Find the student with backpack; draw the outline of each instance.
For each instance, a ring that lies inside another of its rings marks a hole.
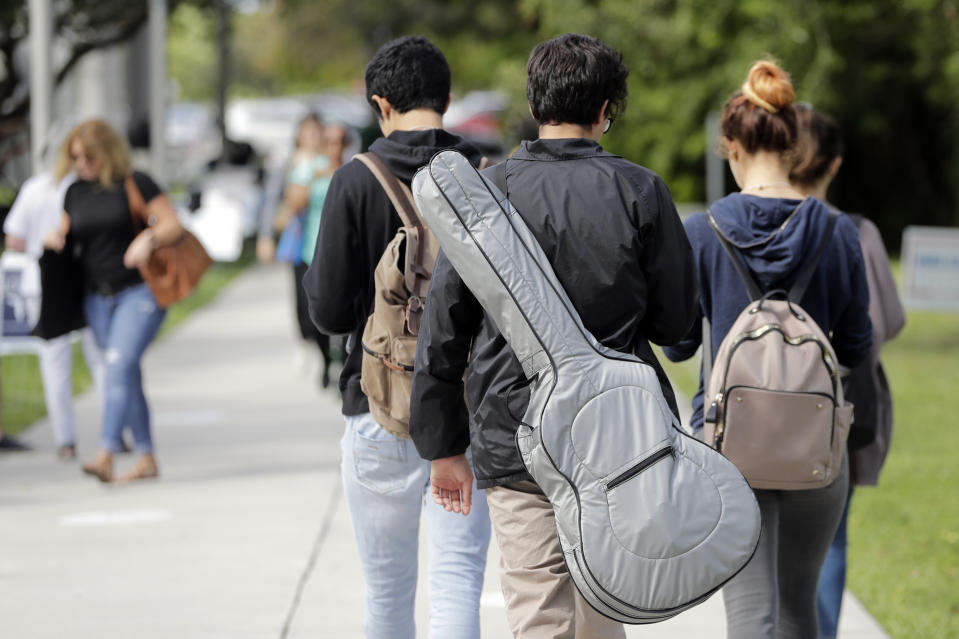
[[[483,172],[507,196],[541,247],[587,330],[604,346],[639,357],[654,368],[669,407],[676,414],[675,398],[648,342],[670,344],[684,336],[698,312],[691,250],[665,183],[654,173],[604,150],[598,142],[626,106],[628,72],[618,51],[590,36],[567,34],[537,45],[529,56],[527,94],[532,114],[539,124],[539,140],[525,141],[506,161]],[[473,486],[484,489],[501,556],[500,579],[513,635],[526,638],[624,637],[623,625],[595,611],[575,587],[565,561],[552,505],[526,470],[515,439],[530,396],[525,371],[503,336],[442,252],[438,258],[417,347],[411,406],[410,432],[421,456],[432,461],[432,498],[454,512],[473,513],[480,498]]]
[[[403,414],[409,412],[409,389],[417,323],[433,266],[417,249],[430,243],[427,230],[415,227],[416,212],[407,193],[414,173],[441,149],[457,149],[478,166],[482,156],[471,144],[444,130],[442,119],[450,100],[450,69],[441,51],[423,37],[403,37],[384,44],[368,64],[365,75],[367,97],[385,137],[373,142],[368,153],[341,166],[330,182],[322,212],[314,257],[303,281],[313,321],[324,333],[349,335],[348,354],[339,380],[346,426],[341,442],[344,489],[366,582],[364,625],[367,638],[413,639],[419,523],[429,479],[429,463],[419,458],[409,436]],[[430,638],[479,639],[479,607],[490,529],[484,500],[477,500],[469,517],[452,517],[430,499],[425,504],[429,557],[430,609]],[[415,272],[405,272],[409,263],[398,258],[413,253]],[[383,339],[386,323],[398,339]],[[369,400],[363,388],[376,388],[378,393]],[[404,280],[414,285],[404,289]]]
[[[845,443],[851,407],[843,401],[838,365],[854,367],[869,354],[871,339],[865,271],[854,223],[844,216],[833,216],[825,204],[798,191],[789,181],[789,171],[795,162],[797,134],[794,90],[786,72],[770,60],[754,63],[743,86],[726,103],[722,117],[720,146],[740,189],[684,221],[693,248],[701,293],[701,311],[709,326],[706,335],[698,322],[684,341],[664,351],[674,362],[692,357],[702,342],[705,346],[704,368],[711,368],[693,401],[692,428],[737,462],[754,489],[762,514],[763,532],[753,561],[724,587],[728,637],[808,638],[817,636],[816,585],[821,567],[844,507],[848,482]],[[807,380],[789,370],[776,370],[777,364],[795,361],[797,356],[819,388],[803,387]],[[803,457],[813,452],[786,438],[797,433],[812,434],[808,439],[825,448],[817,459]],[[777,309],[781,317],[745,334],[734,330],[745,320],[753,321]],[[731,372],[743,376],[743,367],[753,371],[758,381],[729,386],[715,383]],[[777,433],[769,425],[782,423],[788,427]],[[751,361],[733,358],[752,352]],[[712,392],[704,401],[704,386]]]
[[[847,500],[838,529],[829,550],[820,576],[817,596],[820,633],[820,639],[836,638],[846,573],[847,518],[854,485],[877,485],[880,472],[891,443],[893,416],[891,391],[879,358],[882,345],[896,336],[905,325],[905,316],[881,236],[875,224],[862,215],[849,215],[857,227],[861,249],[865,262],[870,301],[869,314],[872,325],[872,347],[869,354],[843,381],[845,396],[855,405],[855,419],[848,442],[850,470],[850,482]],[[796,108],[802,155],[790,173],[790,180],[800,190],[825,202],[828,189],[842,162],[842,142],[840,128],[829,115],[799,104]]]

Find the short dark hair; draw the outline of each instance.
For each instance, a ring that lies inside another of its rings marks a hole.
[[[540,124],[567,124],[588,125],[594,122],[604,101],[609,100],[605,116],[614,119],[619,117],[626,108],[628,70],[623,62],[621,54],[598,39],[584,35],[569,33],[536,45],[530,55],[527,65],[527,96],[534,119]]]
[[[404,113],[414,109],[425,108],[431,109],[442,115],[445,111],[449,100],[451,84],[451,74],[446,58],[440,50],[423,36],[406,36],[389,41],[380,48],[366,67],[365,75],[366,97],[378,118],[381,114],[379,108],[372,99],[373,94],[386,98],[398,113]]]

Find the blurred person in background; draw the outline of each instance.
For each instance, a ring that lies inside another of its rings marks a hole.
[[[292,265],[296,319],[302,341],[296,357],[296,366],[305,372],[311,369],[310,363],[315,360],[314,343],[323,361],[320,379],[321,387],[328,388],[330,381],[330,338],[319,331],[310,319],[307,299],[302,282],[309,263],[305,256],[312,258],[312,247],[308,247],[306,232],[308,224],[312,219],[315,223],[313,239],[314,243],[324,199],[332,172],[330,159],[326,153],[323,124],[318,115],[310,113],[298,123],[294,150],[287,167],[283,200],[274,221],[275,227],[282,232],[276,254],[278,260],[288,262]]]
[[[43,308],[36,332],[42,339],[38,346],[38,358],[43,385],[46,408],[53,428],[58,455],[62,460],[73,460],[76,455],[76,422],[73,406],[72,383],[72,354],[71,333],[74,328],[68,318],[54,311],[55,297],[63,292],[51,286],[42,291]],[[64,194],[76,177],[72,170],[59,180],[48,170],[30,178],[23,184],[3,226],[6,250],[25,253],[30,258],[39,260],[43,252],[43,237],[59,225],[63,211]],[[102,396],[103,382],[103,360],[91,331],[85,327],[80,334],[83,351],[98,395]]]
[[[146,263],[155,248],[175,242],[183,232],[170,200],[149,175],[132,169],[129,149],[121,137],[104,121],[91,120],[74,127],[61,147],[54,178],[61,180],[73,169],[77,180],[65,191],[63,212],[58,227],[45,236],[44,246],[77,257],[84,279],[83,311],[105,359],[104,404],[99,451],[95,459],[83,464],[83,471],[105,482],[114,480],[114,455],[122,449],[121,431],[125,423],[130,427],[138,457],[133,470],[117,478],[125,481],[152,478],[158,475],[151,430],[149,409],[143,388],[140,360],[159,329],[166,314],[137,270]],[[125,180],[129,175],[142,197],[151,223],[148,227],[135,220],[125,187]]]
[[[719,230],[735,248],[762,291],[789,290],[819,246],[831,215],[828,207],[815,198],[809,198],[790,183],[788,175],[797,155],[797,132],[794,89],[787,73],[771,60],[754,63],[742,88],[727,101],[722,114],[720,147],[740,190],[713,203],[709,210]],[[762,517],[762,533],[757,551],[746,567],[723,587],[729,638],[804,639],[818,636],[816,593],[820,570],[842,515],[848,488],[848,463],[844,460],[839,476],[827,487],[805,490],[754,490]],[[840,217],[802,300],[802,306],[829,337],[841,365],[853,368],[868,356],[871,340],[865,270],[855,226],[848,217]],[[710,322],[713,357],[738,316],[751,302],[743,282],[712,229],[705,213],[696,213],[683,223],[693,248],[701,293],[701,311]],[[663,349],[671,361],[682,361],[693,356],[702,342],[702,322],[697,322],[682,343]],[[692,428],[696,434],[703,428],[703,379],[693,402]]]
[[[854,485],[876,485],[891,442],[893,415],[891,391],[879,358],[882,345],[896,336],[905,325],[905,316],[881,236],[876,225],[862,215],[849,214],[858,231],[860,245],[865,262],[869,296],[869,315],[872,325],[872,345],[867,358],[843,378],[844,397],[854,404],[854,422],[848,441],[850,472],[849,490],[840,523],[828,552],[819,580],[817,599],[820,639],[835,639],[837,632],[846,572],[847,524],[850,503]],[[826,202],[828,189],[842,164],[842,142],[840,128],[829,115],[799,104],[796,109],[801,155],[790,173],[790,181],[804,194]]]
[[[307,267],[313,260],[323,207],[333,174],[343,163],[344,152],[350,142],[350,133],[344,125],[336,123],[328,123],[322,128],[323,151],[327,161],[326,167],[322,169],[310,162],[301,163],[293,169],[290,178],[290,188],[291,196],[302,197],[303,193],[302,189],[307,189],[308,197],[303,224],[303,237],[301,255],[303,265],[297,277],[298,299],[302,298],[304,319],[316,334],[316,340],[323,358],[323,367],[321,375],[321,387],[328,388],[330,384],[330,369],[332,362],[331,337],[320,333],[309,318],[309,313],[302,281]],[[301,307],[298,301],[298,315]],[[337,338],[337,342],[342,343],[341,339]]]

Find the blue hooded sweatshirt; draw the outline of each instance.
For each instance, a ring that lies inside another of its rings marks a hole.
[[[709,208],[720,229],[735,245],[742,247],[775,235],[765,244],[739,251],[763,292],[778,289],[788,290],[818,248],[828,220],[829,208],[815,197],[804,200],[769,198],[734,193],[716,202]],[[868,315],[869,299],[863,259],[855,225],[846,215],[840,215],[833,235],[800,304],[830,338],[840,364],[852,368],[868,355],[871,343],[871,323]],[[701,296],[701,313],[710,321],[713,357],[740,313],[750,302],[745,286],[709,225],[705,212],[688,217],[684,225],[692,247]],[[668,359],[678,362],[692,357],[702,342],[702,324],[699,320],[682,342],[664,349]],[[703,383],[701,377],[699,389],[693,400],[692,427],[696,433],[702,427]]]

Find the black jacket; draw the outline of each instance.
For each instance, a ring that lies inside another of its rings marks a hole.
[[[698,301],[691,249],[669,193],[663,181],[651,171],[604,151],[597,143],[584,139],[526,141],[503,165],[487,169],[486,174],[504,190],[541,245],[588,330],[605,346],[636,355],[655,366],[669,404],[676,413],[675,396],[648,342],[670,344],[684,337],[698,312]],[[471,446],[474,471],[480,489],[529,478],[515,445],[515,432],[530,397],[520,365],[503,338],[441,252],[436,265],[418,343],[411,401],[411,434],[420,456],[430,460],[460,454]],[[464,402],[463,374],[468,365],[465,391],[469,407]]]
[[[380,184],[366,166],[357,160],[352,160],[337,170],[332,178],[324,203],[314,258],[303,280],[312,320],[322,332],[332,334],[350,334],[347,357],[339,382],[343,400],[342,414],[355,416],[369,411],[368,402],[360,387],[361,357],[362,349],[358,347],[368,316],[372,313],[374,292],[373,273],[386,247],[403,223]],[[435,153],[450,148],[460,151],[478,166],[480,153],[466,141],[441,129],[393,132],[389,137],[376,140],[370,147],[400,180],[408,185],[417,169],[427,163]]]

